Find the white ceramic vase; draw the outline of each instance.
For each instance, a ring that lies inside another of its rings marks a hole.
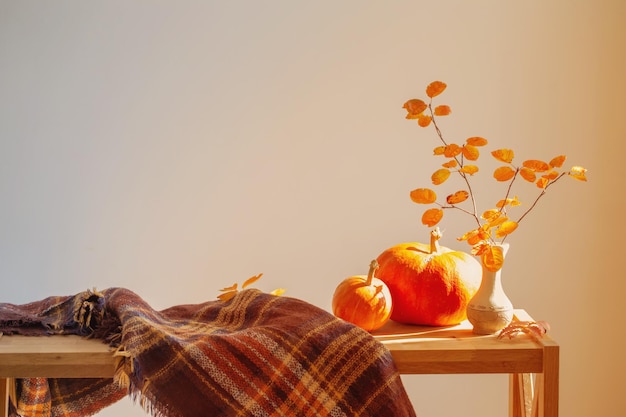
[[[470,323],[473,325],[473,333],[483,335],[494,334],[510,324],[513,318],[513,306],[503,289],[501,279],[502,268],[495,272],[489,271],[481,262],[482,268],[482,278],[480,286],[477,292],[470,300],[467,307],[467,316]],[[504,257],[509,249],[509,244],[501,244]]]

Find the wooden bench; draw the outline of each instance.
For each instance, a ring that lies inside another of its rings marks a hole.
[[[558,417],[559,363],[559,345],[548,336],[538,342],[526,336],[509,339],[498,339],[494,336],[474,336],[468,323],[445,328],[409,326],[391,322],[374,333],[374,337],[388,347],[401,374],[471,374],[496,373],[509,374],[509,417]],[[73,336],[30,337],[20,336],[1,336],[0,341],[0,415],[7,415],[9,390],[11,378],[41,377],[76,378],[96,377],[109,378],[113,376],[115,363],[111,350],[99,340],[91,340]],[[523,310],[516,310],[516,320],[532,321],[531,317]]]
[[[115,370],[115,360],[109,347],[100,340],[87,339],[77,336],[56,336],[44,337],[10,336],[2,335],[0,339],[0,415],[6,416],[8,412],[8,400],[11,378],[46,377],[65,378],[112,378]]]

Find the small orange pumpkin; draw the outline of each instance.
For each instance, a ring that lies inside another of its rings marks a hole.
[[[390,292],[386,284],[374,276],[378,266],[377,260],[373,260],[370,265],[369,271],[367,277],[363,276],[353,276],[345,279],[339,284],[334,293],[332,300],[332,309],[334,315],[344,320],[356,325],[369,332],[377,329],[383,326],[390,318],[392,309],[392,300]]]
[[[466,319],[466,308],[471,298],[479,288],[482,274],[482,268],[479,262],[468,253],[453,250],[439,245],[438,241],[442,236],[438,228],[432,231],[429,245],[415,242],[399,244],[384,251],[377,259],[380,266],[377,275],[388,286],[394,301],[394,307],[391,317],[394,321],[410,324],[440,326],[457,324]]]

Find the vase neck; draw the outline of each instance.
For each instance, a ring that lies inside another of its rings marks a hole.
[[[482,272],[482,276],[481,285],[487,288],[498,289],[502,289],[501,276],[501,269],[497,271],[493,272],[488,270],[487,268],[483,267]]]
[[[500,243],[495,245],[496,246],[498,246],[502,248],[502,251],[503,257],[506,257],[506,255],[509,249],[510,245],[507,243]]]

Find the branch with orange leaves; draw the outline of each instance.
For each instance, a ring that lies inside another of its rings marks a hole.
[[[573,166],[568,173],[559,171],[566,159],[566,155],[559,155],[547,162],[535,159],[525,160],[519,167],[513,164],[514,150],[504,148],[495,150],[490,153],[495,159],[504,164],[495,169],[493,176],[497,182],[508,182],[504,198],[496,203],[495,208],[487,210],[479,215],[475,193],[471,185],[471,177],[479,171],[479,167],[471,162],[479,160],[481,148],[489,143],[486,139],[478,136],[470,137],[461,145],[446,141],[436,119],[451,114],[450,106],[446,105],[433,106],[433,98],[438,97],[448,86],[440,81],[433,81],[425,90],[429,99],[428,103],[420,99],[407,100],[403,107],[407,112],[406,119],[417,120],[419,126],[425,128],[432,124],[442,145],[434,148],[433,154],[447,159],[431,176],[432,185],[438,186],[442,184],[454,173],[460,175],[466,185],[466,189],[461,189],[445,197],[446,205],[439,202],[436,192],[430,188],[418,188],[410,191],[410,198],[417,204],[434,204],[438,206],[425,210],[422,216],[422,223],[429,227],[435,226],[443,219],[444,209],[455,208],[473,217],[478,226],[457,239],[467,241],[472,247],[472,253],[496,258],[492,267],[500,269],[499,257],[491,247],[498,239],[505,240],[507,236],[515,231],[520,223],[534,208],[550,186],[566,175],[581,181],[586,181],[586,169],[580,166]],[[511,198],[513,185],[518,176],[530,183],[534,183],[541,191],[532,204],[516,221],[510,219],[508,209],[522,204],[516,196]],[[468,209],[459,205],[469,199],[473,208]]]

